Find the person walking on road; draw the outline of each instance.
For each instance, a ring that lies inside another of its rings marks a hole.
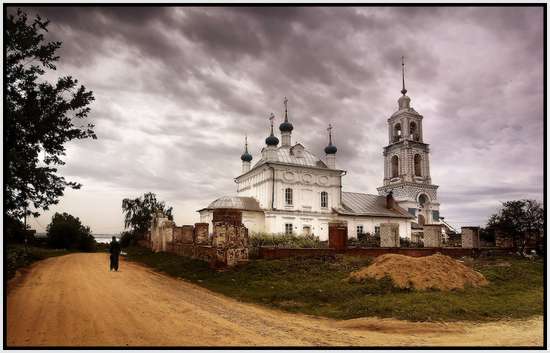
[[[121,250],[121,248],[119,242],[117,241],[115,236],[112,237],[112,241],[110,244],[110,250],[109,248],[110,256],[110,271],[114,270],[118,272],[119,262],[119,257]]]

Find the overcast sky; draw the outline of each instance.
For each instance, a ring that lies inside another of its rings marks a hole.
[[[250,152],[256,162],[268,131],[268,114],[273,111],[281,123],[284,95],[289,99],[289,117],[294,126],[293,139],[323,159],[327,124],[333,123],[338,166],[349,173],[343,178],[344,191],[375,193],[383,178],[382,148],[387,144],[386,121],[396,109],[401,87],[401,55],[406,56],[406,83],[412,106],[423,116],[424,139],[431,149],[430,164],[433,183],[439,185],[440,214],[454,225],[484,225],[488,217],[498,209],[501,201],[525,198],[543,199],[543,8],[504,8],[411,7],[303,8],[196,8],[192,7],[134,8],[55,7],[27,9],[50,19],[50,38],[63,41],[57,74],[71,74],[95,94],[90,120],[96,125],[97,140],[76,141],[67,146],[66,166],[59,170],[67,179],[84,184],[81,190],[68,190],[60,203],[30,224],[42,232],[55,211],[66,211],[78,217],[96,233],[115,233],[123,230],[121,200],[151,191],[173,206],[177,224],[199,221],[197,211],[218,197],[236,193],[234,178],[240,174],[244,135],[248,134]]]

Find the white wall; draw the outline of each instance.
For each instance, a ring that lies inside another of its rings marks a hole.
[[[399,224],[399,231],[400,237],[409,238],[411,237],[411,220],[406,219],[402,218],[370,217],[361,217],[341,216],[337,219],[347,221],[348,231],[348,238],[357,238],[357,226],[363,225],[363,233],[370,233],[371,235],[375,233],[375,227],[378,226],[379,227],[381,223],[395,223]]]

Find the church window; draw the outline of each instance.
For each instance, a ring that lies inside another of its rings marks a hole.
[[[376,236],[379,236],[380,234],[380,226],[375,226],[374,228],[374,232]]]
[[[425,194],[421,194],[419,197],[418,202],[419,202],[421,207],[425,207],[423,206],[428,202],[428,198]]]
[[[392,178],[397,177],[399,174],[399,160],[398,156],[394,155],[391,159],[391,174]]]
[[[322,191],[324,192],[321,192],[321,207],[323,208],[327,208],[328,206],[328,193],[326,191]]]
[[[292,205],[293,203],[293,190],[290,188],[286,188],[285,191],[285,201],[286,205]]]
[[[285,234],[288,235],[292,235],[293,233],[293,224],[291,223],[286,223],[285,226]]]
[[[417,141],[419,140],[419,136],[417,130],[417,126],[415,122],[411,122],[409,126],[409,128],[410,138],[415,141]]]
[[[364,232],[363,225],[358,225],[356,228],[357,239],[358,238],[360,238]]]
[[[393,141],[396,142],[400,140],[402,132],[401,129],[401,124],[399,123],[397,123],[394,127]]]
[[[421,170],[421,163],[422,159],[421,155],[417,154],[415,154],[414,159],[414,175],[416,176],[420,176],[422,175]]]
[[[435,210],[433,212],[432,210],[432,215],[433,221],[439,221],[440,217],[439,216],[439,211]]]
[[[408,208],[408,213],[412,215],[413,216],[417,215],[416,214],[416,208]]]

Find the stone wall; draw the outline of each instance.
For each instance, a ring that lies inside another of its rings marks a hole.
[[[202,260],[207,262],[214,266],[233,266],[248,260],[248,248],[249,244],[248,235],[248,229],[241,224],[223,222],[216,222],[214,228],[212,237],[209,236],[209,223],[195,223],[195,225],[189,225],[177,226],[162,215],[155,215],[152,221],[149,236],[149,241],[145,244],[151,248],[154,252],[169,252],[180,256],[184,256]]]
[[[223,263],[228,266],[232,266],[242,262],[248,261],[248,250],[249,244],[248,229],[241,224],[237,225],[233,223],[215,222],[214,225],[214,233],[212,245],[216,250],[216,262]]]
[[[424,247],[428,248],[431,247],[436,247],[438,248],[442,246],[442,239],[441,229],[442,225],[438,224],[426,224],[423,226],[424,240]]]
[[[400,245],[399,224],[393,223],[380,223],[380,247],[399,247]]]
[[[480,248],[480,246],[479,227],[462,227],[462,247],[465,248]]]

